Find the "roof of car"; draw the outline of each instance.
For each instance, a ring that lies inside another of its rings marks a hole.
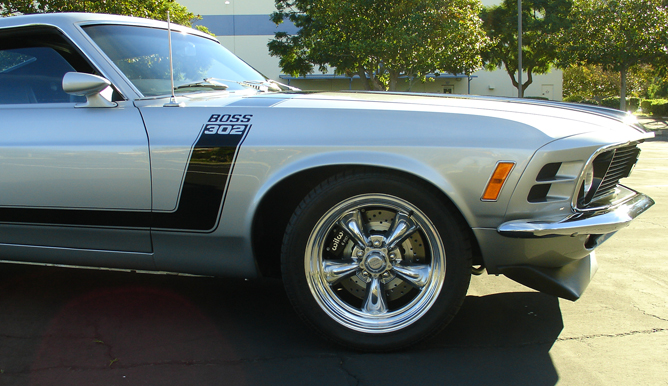
[[[166,22],[149,19],[127,16],[93,13],[43,13],[41,14],[35,14],[15,16],[0,18],[0,28],[27,25],[53,25],[62,27],[66,25],[71,25],[92,22],[117,23],[139,25],[161,28],[167,28]],[[190,32],[201,34],[199,31],[183,26],[172,24],[172,28],[176,30],[183,30],[187,29]]]

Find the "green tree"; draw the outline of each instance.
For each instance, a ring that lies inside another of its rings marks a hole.
[[[555,41],[555,37],[570,25],[568,17],[572,6],[572,0],[522,0],[522,23],[523,27],[522,40],[522,61],[523,73],[526,73],[526,79],[521,86],[521,96],[533,80],[533,74],[546,74],[557,61],[559,48]],[[486,69],[493,70],[503,66],[511,79],[513,86],[519,88],[517,76],[518,72],[518,13],[517,0],[504,0],[502,4],[485,8],[481,14],[487,34],[495,42],[483,55]]]
[[[620,109],[626,110],[627,76],[631,70],[643,64],[666,63],[668,52],[668,12],[663,0],[576,0],[571,16],[572,29],[564,33],[561,39],[563,44],[562,63],[599,65],[605,70],[613,71],[619,74],[620,84]]]
[[[186,7],[179,4],[173,0],[0,0],[0,16],[12,16],[22,14],[27,14],[61,12],[80,12],[105,13],[141,17],[167,21],[167,11],[170,11],[170,19],[175,23],[190,27],[193,21],[202,18],[188,11]],[[198,25],[197,29],[209,33],[207,28]]]
[[[658,77],[653,78],[647,88],[647,93],[646,97],[652,99],[663,99],[668,98],[668,78],[660,76],[656,76]]]
[[[602,98],[619,96],[621,89],[621,81],[618,73],[613,71],[605,70],[600,66],[596,65],[578,65],[565,68],[563,72],[563,91],[564,97],[579,96],[588,99],[595,99],[600,101]],[[627,96],[647,98],[654,98],[654,95],[661,92],[662,79],[657,73],[655,69],[648,65],[642,65],[634,68],[627,74]],[[666,95],[658,95],[662,97]]]
[[[480,5],[479,0],[398,0],[392,2],[377,0],[276,0],[277,11],[272,14],[272,20],[278,25],[286,19],[292,21],[301,30],[296,34],[276,33],[274,39],[268,44],[270,55],[279,57],[282,71],[294,76],[311,74],[316,68],[324,73],[332,66],[336,74],[359,75],[367,90],[395,90],[400,76],[405,75],[425,79],[426,74],[436,72],[471,73],[483,65],[479,54],[487,42],[479,17]]]
[[[575,96],[579,96],[588,99],[596,99],[601,97],[605,97],[618,95],[619,88],[617,84],[618,78],[615,73],[603,70],[600,66],[588,65],[582,66],[572,66],[564,69],[563,74],[563,95],[565,98]]]

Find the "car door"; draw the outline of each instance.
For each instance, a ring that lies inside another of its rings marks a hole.
[[[65,73],[73,71],[95,73],[94,69],[67,38],[54,28],[37,26],[0,30],[0,245],[15,247],[1,250],[1,259],[19,250],[18,246],[79,249],[83,250],[151,253],[150,235],[151,183],[147,134],[139,111],[112,88],[108,89],[108,98],[116,100],[116,108],[82,108],[76,106],[81,99],[63,92],[62,79]],[[73,257],[62,264],[91,264]]]

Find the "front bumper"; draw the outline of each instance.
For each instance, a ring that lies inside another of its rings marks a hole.
[[[583,211],[558,220],[551,221],[541,220],[513,220],[502,224],[496,229],[474,229],[482,251],[488,273],[502,274],[522,284],[545,293],[571,300],[577,300],[586,288],[597,268],[593,250],[617,231],[629,225],[631,221],[652,206],[655,202],[645,194],[636,193],[614,206],[594,211]]]
[[[603,235],[615,232],[629,225],[631,221],[648,209],[655,203],[651,198],[643,194],[639,193],[624,202],[613,207],[591,212],[579,212],[558,221],[514,220],[501,224],[497,229],[498,233],[507,237],[530,238],[550,236],[575,236],[584,234],[591,235]]]

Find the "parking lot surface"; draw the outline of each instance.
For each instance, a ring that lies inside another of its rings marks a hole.
[[[408,350],[386,354],[369,354],[347,351],[319,339],[293,313],[279,280],[249,281],[157,275],[8,264],[0,264],[0,385],[394,385],[399,384],[498,385],[668,385],[668,221],[668,141],[661,135],[641,146],[643,155],[627,185],[654,197],[656,205],[597,250],[599,270],[581,299],[574,303],[541,294],[504,278],[486,275],[474,277],[463,308],[449,327],[436,338]]]

